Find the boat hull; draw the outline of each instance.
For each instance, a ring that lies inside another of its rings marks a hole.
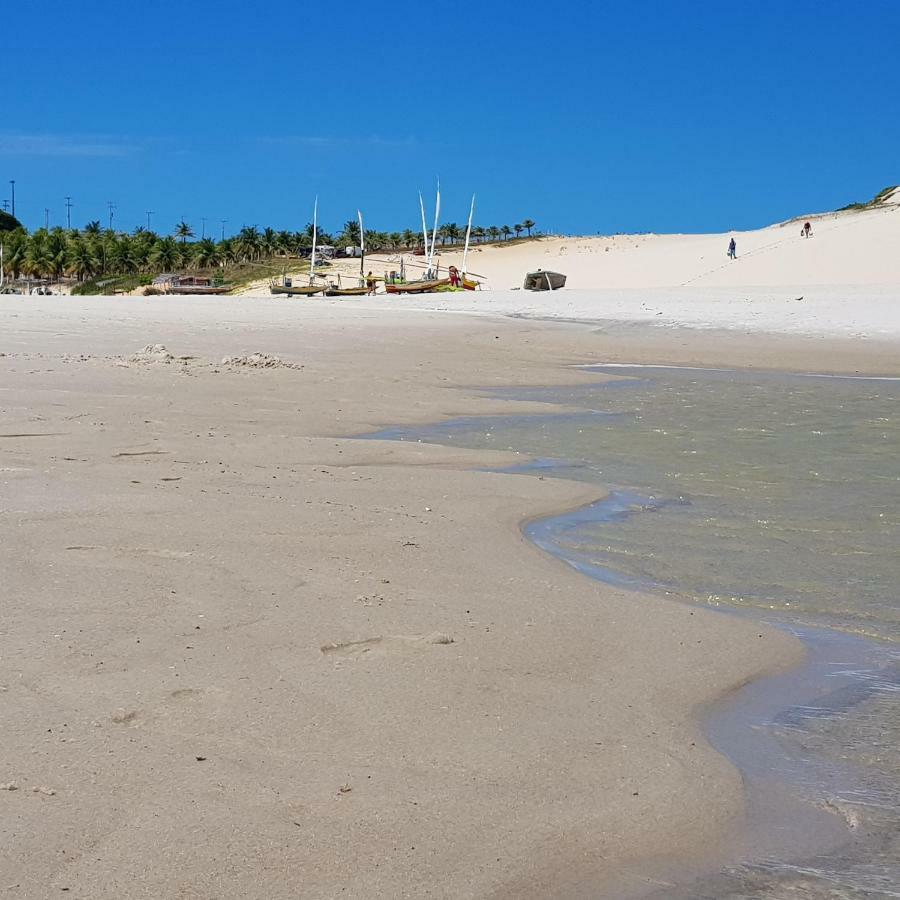
[[[442,279],[428,281],[410,282],[398,284],[385,284],[385,291],[390,294],[417,294],[435,292],[439,291],[442,287],[451,285],[449,279]]]
[[[369,291],[366,287],[358,288],[338,289],[336,288],[325,290],[325,296],[332,297],[359,296],[363,296]]]
[[[325,286],[302,286],[288,287],[281,285],[270,285],[270,292],[274,295],[279,294],[283,294],[291,296],[312,296],[324,292]]]

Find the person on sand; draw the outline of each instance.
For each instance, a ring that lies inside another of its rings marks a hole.
[[[370,269],[366,277],[366,283],[367,293],[370,295],[374,295],[376,292],[377,280]]]
[[[809,238],[811,234],[811,224],[808,220],[803,227],[804,237]]]
[[[729,243],[728,248],[728,256],[732,259],[736,259],[736,240],[732,237]]]
[[[451,265],[449,268],[449,275],[450,285],[455,288],[460,286],[460,278],[458,270],[456,266]]]

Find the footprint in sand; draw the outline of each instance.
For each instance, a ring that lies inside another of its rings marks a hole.
[[[379,636],[358,641],[332,642],[322,645],[320,649],[323,654],[357,658],[371,654],[379,656],[411,649],[420,649],[432,645],[444,645],[454,643],[454,638],[444,633],[436,632],[423,635],[407,635]]]

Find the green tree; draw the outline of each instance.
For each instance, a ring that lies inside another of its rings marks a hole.
[[[512,233],[512,229],[508,225],[504,225],[500,227],[500,231],[503,237],[503,241],[507,240]]]
[[[67,272],[82,281],[91,277],[98,272],[100,263],[91,246],[88,242],[79,238],[72,241],[69,248]]]
[[[182,254],[181,250],[173,237],[166,237],[158,239],[150,254],[150,262],[154,269],[158,271],[169,271],[179,266],[182,260]]]
[[[524,219],[522,222],[522,227],[528,231],[528,236],[531,237],[531,229],[535,226],[535,222],[530,219]]]
[[[187,239],[193,237],[194,233],[190,225],[188,225],[183,219],[176,227],[175,236],[181,239],[182,245],[184,245]]]
[[[99,220],[92,220],[86,224],[84,230],[86,234],[91,235],[99,235],[101,232],[101,228]]]
[[[201,268],[210,268],[217,265],[221,261],[216,243],[211,238],[204,238],[195,244],[193,248],[193,261],[195,265]]]
[[[522,231],[524,230],[524,226],[521,224],[517,224],[513,226],[517,238],[520,236]]]

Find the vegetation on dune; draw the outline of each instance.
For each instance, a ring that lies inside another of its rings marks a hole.
[[[13,226],[3,232],[4,266],[8,277],[58,280],[65,276],[78,280],[82,294],[131,289],[150,282],[154,275],[165,272],[202,271],[220,282],[241,283],[264,277],[279,267],[307,255],[312,243],[313,225],[297,233],[245,225],[236,235],[217,241],[205,236],[196,241],[193,228],[184,221],[177,224],[172,235],[161,235],[139,226],[131,234],[102,229],[98,221],[88,222],[82,230],[42,229],[29,233],[12,217],[0,212],[0,231],[7,219]],[[366,253],[415,249],[422,246],[421,234],[409,229],[397,233],[365,230]],[[472,242],[506,241],[514,231],[517,237],[525,230],[530,235],[535,222],[529,219],[513,226],[472,226]],[[317,243],[341,249],[359,244],[359,222],[350,219],[336,236],[317,228]],[[442,246],[460,244],[467,230],[455,223],[445,223],[437,233]]]
[[[899,185],[892,185],[884,188],[871,200],[867,202],[855,202],[841,208],[837,211],[864,210],[871,209],[883,203],[892,193],[898,189]]]

